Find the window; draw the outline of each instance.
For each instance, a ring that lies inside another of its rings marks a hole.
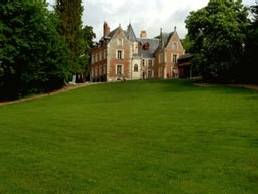
[[[94,69],[93,67],[91,70],[91,73],[92,77],[95,77],[94,72],[95,74]]]
[[[122,74],[122,65],[117,65],[117,75],[121,76]]]
[[[152,71],[150,69],[148,73],[148,78],[151,79],[152,77]]]
[[[95,62],[95,55],[92,55],[92,64],[96,63]]]
[[[150,58],[149,63],[149,67],[152,67],[153,63],[153,62]]]
[[[104,65],[103,68],[103,74],[106,75],[107,74],[106,69],[106,65]]]
[[[145,60],[143,58],[142,62],[144,68],[145,65]]]
[[[101,51],[99,55],[100,57],[100,61],[102,61],[102,53]]]
[[[94,74],[96,78],[98,76],[97,67],[94,68],[95,72]]]
[[[177,55],[173,55],[173,63],[177,63]]]
[[[135,64],[134,67],[134,72],[138,72],[139,71],[138,66],[138,64]]]
[[[148,42],[143,45],[143,50],[149,50],[149,43]]]
[[[103,55],[104,55],[104,59],[108,58],[107,57],[107,50],[104,50]]]
[[[118,46],[123,46],[123,39],[118,39],[117,42]]]
[[[99,75],[102,75],[103,73],[103,66],[101,64],[99,67]]]
[[[96,59],[97,57],[96,62],[99,62],[99,54],[95,55],[97,56]]]
[[[123,54],[122,50],[118,50],[117,53],[117,59],[122,59],[123,58]]]

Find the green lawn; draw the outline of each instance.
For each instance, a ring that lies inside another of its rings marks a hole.
[[[42,194],[54,193],[67,194],[103,193],[158,194],[168,193],[183,194],[258,194],[258,92],[246,89],[224,87],[220,86],[204,87],[197,87],[186,81],[134,81],[132,82],[95,85],[82,88],[24,103],[4,106],[0,107],[0,193],[7,194],[19,193]]]

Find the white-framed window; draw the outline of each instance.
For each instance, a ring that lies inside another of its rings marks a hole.
[[[96,63],[95,62],[95,55],[92,55],[91,61],[92,59],[92,64]]]
[[[119,46],[123,46],[123,44],[124,40],[122,38],[118,38],[120,39],[117,39],[117,45]]]
[[[102,65],[99,65],[99,74],[101,77],[102,73]]]
[[[106,75],[107,73],[106,64],[104,64],[103,67],[103,74]]]
[[[154,71],[150,70],[148,72],[148,77],[149,79],[153,77],[153,72]]]
[[[95,77],[99,76],[98,75],[98,70],[96,66],[94,69],[95,74],[94,72]]]
[[[94,79],[95,76],[95,72],[93,67],[91,70],[91,74]]]
[[[106,48],[103,52],[104,59],[108,58],[107,57],[107,52]]]
[[[100,59],[101,62],[102,60],[102,52],[99,53]]]
[[[164,52],[164,61],[166,64],[167,60],[167,52]]]
[[[165,56],[161,53],[159,55],[159,63],[163,63],[164,59],[163,57]]]
[[[134,67],[134,72],[138,72],[139,71],[139,67],[138,64],[135,64]]]
[[[123,65],[121,64],[117,64],[116,67],[116,74],[119,76],[123,75],[124,73]]]
[[[149,59],[149,67],[151,68],[153,65],[153,60],[151,59]]]
[[[175,54],[171,55],[173,56],[172,59],[172,61],[174,64],[177,63],[177,55]]]
[[[97,52],[96,57],[96,62],[99,62],[99,54]]]
[[[117,50],[117,52],[116,56],[117,54],[116,58],[119,59],[124,59],[124,54],[123,50]]]

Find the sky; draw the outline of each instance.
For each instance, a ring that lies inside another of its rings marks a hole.
[[[123,29],[127,29],[128,24],[131,23],[138,38],[141,30],[146,30],[148,34],[148,38],[152,38],[160,34],[160,28],[162,28],[164,32],[173,32],[175,25],[177,28],[177,30],[181,38],[184,38],[187,32],[184,22],[190,11],[194,11],[199,9],[207,5],[208,0],[137,0],[83,0],[84,12],[82,20],[84,25],[89,25],[93,27],[98,39],[102,38],[103,29],[103,25],[104,21],[108,22],[112,30],[116,28],[121,24]],[[243,0],[245,5],[251,5],[255,3],[255,0]],[[47,0],[50,6],[54,5],[55,0]]]

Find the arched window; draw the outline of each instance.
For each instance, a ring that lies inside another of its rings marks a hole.
[[[134,67],[134,72],[138,72],[138,64],[135,64]]]

